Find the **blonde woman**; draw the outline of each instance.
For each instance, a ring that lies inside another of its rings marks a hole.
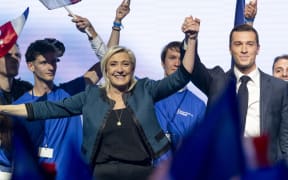
[[[29,120],[78,115],[83,113],[83,143],[82,148],[84,157],[94,170],[94,176],[98,179],[127,179],[147,179],[153,169],[152,160],[159,157],[170,149],[170,145],[168,140],[161,129],[156,118],[154,110],[154,103],[174,93],[186,85],[190,79],[193,67],[194,52],[199,26],[198,20],[193,26],[195,31],[188,35],[188,44],[185,56],[182,64],[175,73],[161,80],[155,81],[147,78],[136,80],[134,76],[136,61],[134,54],[131,50],[121,46],[115,46],[109,49],[101,61],[101,68],[104,79],[104,84],[100,86],[89,86],[86,91],[58,102],[50,102],[48,101],[18,105],[14,105],[0,106],[0,112],[10,114],[27,117]]]

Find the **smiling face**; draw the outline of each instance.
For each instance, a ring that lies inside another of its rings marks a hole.
[[[255,33],[252,31],[241,31],[237,32],[233,32],[233,33],[231,37],[230,48],[230,52],[233,57],[235,65],[243,74],[247,74],[254,70],[256,67],[256,62],[255,64],[256,56],[259,51],[259,46],[258,46]]]
[[[259,51],[259,46],[257,43],[256,36],[254,32],[252,31],[242,31],[238,32],[233,32],[231,39],[230,48],[230,52],[234,60],[235,65],[243,74],[247,74],[254,70],[256,67],[256,62],[255,64],[256,57]]]
[[[130,58],[127,52],[118,52],[111,56],[107,62],[106,67],[106,75],[110,82],[112,87],[121,90],[127,90],[131,82],[133,76],[134,70],[134,66],[130,59]]]

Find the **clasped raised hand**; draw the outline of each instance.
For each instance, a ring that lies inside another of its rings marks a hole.
[[[191,16],[187,17],[186,17],[182,26],[182,30],[185,34],[187,38],[192,39],[197,39],[200,26],[200,19],[196,18],[194,18]]]

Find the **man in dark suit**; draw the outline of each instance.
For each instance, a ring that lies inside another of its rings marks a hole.
[[[256,58],[260,47],[258,33],[251,25],[241,25],[232,29],[230,36],[230,52],[233,58],[234,66],[226,73],[218,66],[212,69],[207,69],[201,62],[199,57],[195,58],[193,73],[191,79],[194,84],[208,96],[207,112],[223,91],[228,81],[234,81],[236,88],[239,96],[238,90],[241,84],[241,77],[245,75],[249,77],[249,80],[247,84],[248,94],[248,103],[244,117],[241,122],[242,132],[245,137],[253,137],[267,134],[269,139],[269,145],[268,150],[269,156],[269,160],[273,163],[281,159],[285,159],[288,162],[287,152],[288,154],[288,84],[281,80],[275,78],[261,71],[256,64]],[[184,33],[189,37],[189,33],[193,32],[193,24],[198,23],[191,17],[187,17],[182,28]]]

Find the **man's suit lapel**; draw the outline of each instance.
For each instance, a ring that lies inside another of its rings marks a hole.
[[[270,98],[272,97],[271,90],[272,89],[271,87],[270,78],[266,77],[268,76],[260,70],[259,69],[260,75],[260,105],[259,109],[260,113],[260,132],[261,134],[265,132],[267,129],[267,117],[266,112],[270,112],[268,110],[269,106]],[[231,69],[226,73],[226,77],[231,80],[235,82],[235,86],[236,84],[236,78],[233,69]]]
[[[271,93],[271,89],[272,89],[270,81],[270,78],[267,78],[267,77],[263,72],[259,70],[260,72],[260,133],[263,134],[267,129],[267,117],[266,112],[269,112],[268,108],[270,108],[269,104],[270,100],[270,99],[273,95]]]

